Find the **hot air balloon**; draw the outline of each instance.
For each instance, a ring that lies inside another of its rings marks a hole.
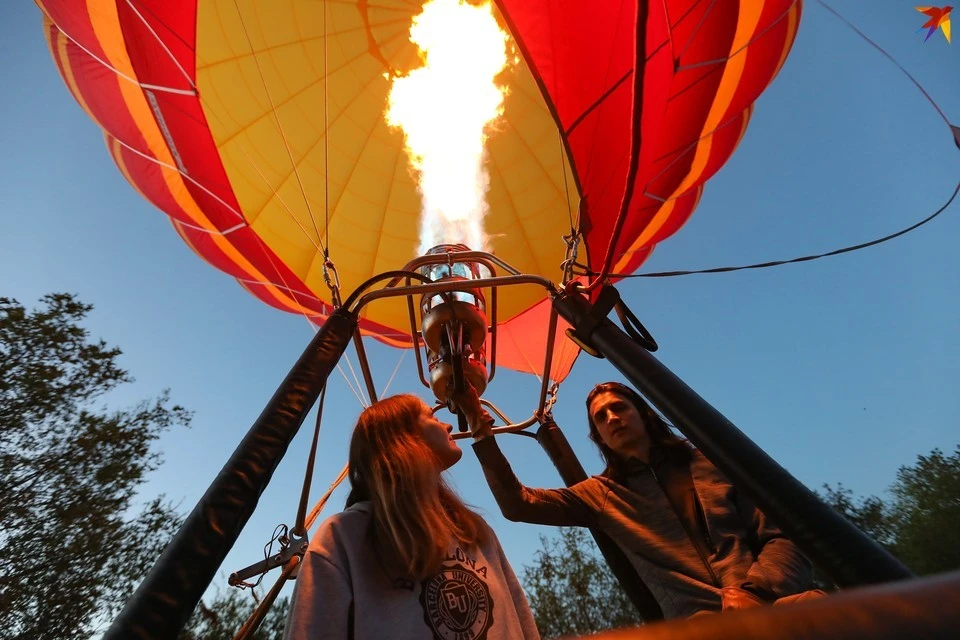
[[[430,253],[420,246],[422,193],[407,153],[405,135],[384,118],[392,83],[418,68],[423,59],[407,35],[422,3],[235,0],[38,0],[51,53],[65,84],[79,104],[103,130],[109,154],[130,184],[169,218],[175,231],[195,252],[267,304],[324,325],[307,351],[336,353],[329,334],[353,329],[340,310],[340,292],[363,292],[366,284],[397,269],[409,281],[412,264],[425,282],[438,280],[431,268],[445,262],[443,246]],[[506,88],[501,115],[485,134],[485,250],[473,278],[490,278],[492,267],[539,282],[599,293],[597,286],[637,269],[659,243],[677,231],[694,212],[707,180],[730,158],[746,130],[754,103],[785,63],[802,14],[800,0],[674,0],[604,3],[581,0],[496,0],[493,14],[509,36],[510,63],[498,78]],[[282,413],[282,437],[247,436],[227,468],[237,467],[239,494],[211,488],[163,557],[189,552],[190,562],[153,572],[134,598],[153,603],[145,623],[127,615],[107,637],[147,628],[173,628],[200,596],[249,513],[245,506],[220,518],[225,503],[253,505],[310,404]],[[562,381],[581,346],[546,328],[556,317],[555,305],[542,286],[516,286],[499,292],[486,336],[487,316],[476,321],[492,363]],[[358,320],[361,332],[397,348],[419,345],[438,329],[413,324],[410,303],[398,296],[361,307]],[[305,354],[284,384],[315,398],[329,370],[316,367]],[[576,298],[562,315],[568,320],[591,313],[586,299]],[[446,277],[464,277],[448,259]],[[279,391],[264,416],[281,402]]]
[[[268,304],[321,322],[333,309],[326,265],[335,264],[341,290],[348,292],[377,273],[401,267],[417,255],[420,197],[404,148],[404,135],[383,120],[390,80],[421,64],[407,31],[421,4],[400,2],[295,2],[283,7],[258,2],[51,0],[42,2],[44,29],[57,69],[77,102],[103,130],[108,151],[126,179],[164,214],[189,248]],[[794,0],[626,3],[601,8],[584,1],[504,0],[495,4],[499,21],[510,34],[515,60],[500,78],[508,88],[502,116],[488,140],[489,210],[485,223],[492,253],[521,272],[560,282],[571,248],[585,269],[630,272],[692,215],[707,179],[730,157],[745,131],[754,101],[780,70],[796,34],[802,5]],[[542,366],[547,302],[541,289],[520,287],[503,291],[498,302],[497,364],[525,372]],[[395,298],[362,310],[362,331],[390,345],[411,346],[411,331],[404,302]],[[555,358],[550,377],[562,381],[577,351],[566,346]]]

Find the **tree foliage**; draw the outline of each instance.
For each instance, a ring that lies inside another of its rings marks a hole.
[[[181,519],[161,497],[134,508],[138,488],[162,460],[151,446],[161,433],[175,425],[188,425],[191,415],[180,406],[170,406],[168,393],[123,410],[109,410],[101,405],[107,393],[133,380],[119,365],[120,349],[91,339],[82,322],[92,307],[65,293],[45,295],[39,308],[28,311],[14,299],[0,298],[0,476],[3,480],[0,505],[0,626],[8,638],[86,638],[116,613],[176,530]]]
[[[886,501],[878,497],[854,498],[853,493],[839,484],[836,489],[824,484],[826,501],[854,524],[884,546],[919,575],[924,575],[960,569],[960,445],[951,456],[946,456],[937,448],[927,455],[920,455],[914,465],[900,467],[889,491],[890,498]]]
[[[541,549],[536,552],[534,565],[524,567],[523,582],[541,636],[546,639],[569,635],[580,635],[607,629],[634,626],[640,623],[640,618],[595,546],[585,528],[559,528],[557,538],[541,537]]]
[[[828,484],[823,485],[824,493],[814,492],[838,513],[846,518],[874,540],[892,552],[895,535],[889,505],[879,498],[872,496],[865,498],[855,496],[853,491],[838,483],[835,488]],[[822,569],[814,566],[814,582],[817,587],[826,591],[834,591],[839,588]]]
[[[895,531],[894,551],[909,566],[921,576],[960,568],[960,446],[957,446],[953,454],[946,457],[938,448],[926,456],[919,456],[916,465],[909,467],[901,467],[891,491],[893,500],[890,512]]]
[[[201,602],[185,628],[177,640],[232,640],[257,607],[257,601],[245,595],[235,588],[229,588],[226,593],[220,592],[207,603]],[[282,640],[286,621],[289,611],[289,598],[283,597],[276,600],[269,609],[257,631],[251,636],[251,640]]]
[[[838,483],[837,488],[824,484],[825,495],[818,495],[821,499],[880,544],[891,549],[896,537],[889,505],[879,498],[873,496],[862,498],[855,496],[851,490]]]

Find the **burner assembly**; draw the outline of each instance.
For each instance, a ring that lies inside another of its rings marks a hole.
[[[449,256],[446,262],[423,265],[418,271],[433,282],[457,283],[463,286],[444,292],[423,294],[420,301],[421,331],[426,350],[429,385],[438,400],[454,410],[452,398],[468,381],[481,395],[486,388],[488,380],[486,350],[488,327],[486,300],[481,290],[470,283],[490,276],[488,268],[478,262],[454,260],[455,253],[471,251],[464,245],[445,244],[432,247],[424,257]]]

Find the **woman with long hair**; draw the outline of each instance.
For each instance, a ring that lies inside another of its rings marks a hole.
[[[539,639],[529,605],[493,531],[478,514],[469,509],[444,480],[442,473],[461,458],[462,452],[451,437],[452,426],[439,421],[424,402],[412,395],[399,395],[378,402],[362,412],[353,433],[349,454],[350,493],[345,510],[326,520],[315,534],[300,566],[285,634],[286,639],[422,639],[471,638],[491,640]],[[483,426],[470,423],[474,430]]]
[[[822,594],[812,589],[812,567],[793,543],[686,440],[673,433],[669,425],[633,389],[614,381],[596,385],[586,398],[589,438],[596,444],[606,465],[604,472],[564,489],[530,489],[520,483],[497,445],[479,402],[466,396],[460,402],[474,430],[474,448],[500,509],[509,520],[556,526],[588,526],[604,531],[618,544],[658,602],[665,618],[687,617],[706,612],[746,608],[774,602],[782,603]]]

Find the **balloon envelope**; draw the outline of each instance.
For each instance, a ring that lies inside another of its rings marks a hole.
[[[38,0],[52,56],[70,92],[105,133],[108,149],[121,172],[142,195],[169,216],[175,230],[193,250],[269,305],[320,320],[331,311],[322,248],[329,250],[345,294],[376,273],[399,268],[417,255],[420,199],[400,131],[387,126],[384,117],[391,76],[420,66],[418,51],[406,36],[420,3],[235,0]],[[632,271],[692,214],[706,181],[730,157],[746,129],[752,105],[780,69],[793,42],[800,17],[800,2],[787,0],[660,0],[635,4],[587,0],[499,0],[494,12],[511,37],[517,58],[500,77],[508,87],[503,116],[490,133],[485,163],[490,177],[486,226],[493,253],[523,272],[559,280],[566,249],[562,237],[573,229],[581,232],[580,261],[598,270],[608,250],[628,178],[632,131],[640,132],[638,166],[624,224],[613,246],[613,271]],[[500,290],[498,365],[542,374],[547,310],[543,289],[527,286]],[[366,306],[360,323],[366,333],[395,346],[411,345],[406,303],[397,298]],[[576,356],[576,349],[562,340],[550,377],[562,380]],[[634,98],[633,77],[642,71],[642,93]]]

